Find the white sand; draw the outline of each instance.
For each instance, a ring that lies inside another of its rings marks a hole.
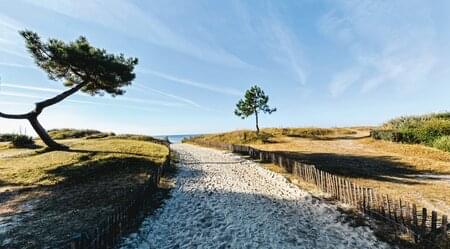
[[[119,248],[390,248],[387,244],[378,241],[368,227],[352,227],[339,221],[343,219],[335,206],[315,201],[309,194],[286,181],[283,177],[262,168],[255,163],[225,152],[177,143],[172,148],[182,156],[177,179],[177,185],[172,192],[172,197],[166,201],[165,205],[144,221],[139,232],[125,238]]]

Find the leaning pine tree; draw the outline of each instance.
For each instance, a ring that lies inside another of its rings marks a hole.
[[[38,66],[46,72],[51,80],[59,80],[63,81],[64,86],[69,87],[69,89],[56,96],[40,102],[35,103],[35,109],[25,114],[8,114],[0,112],[0,117],[11,119],[27,119],[35,131],[46,145],[50,148],[58,150],[63,150],[69,147],[55,142],[48,134],[38,121],[38,116],[42,113],[45,108],[58,103],[78,91],[82,91],[91,95],[102,95],[105,93],[115,96],[125,94],[123,87],[131,84],[135,77],[133,71],[138,62],[137,58],[125,58],[124,54],[116,55],[107,53],[104,49],[99,49],[91,46],[85,37],[80,37],[73,42],[67,43],[57,39],[50,39],[46,42],[42,42],[38,34],[30,31],[21,31],[20,33],[25,40],[28,49]]]
[[[258,135],[260,130],[259,127],[259,116],[260,112],[270,114],[276,111],[276,108],[270,108],[268,105],[269,98],[264,92],[261,88],[255,85],[250,88],[250,89],[246,91],[244,98],[242,99],[236,104],[235,115],[244,119],[254,114],[255,116],[256,128],[256,132]]]

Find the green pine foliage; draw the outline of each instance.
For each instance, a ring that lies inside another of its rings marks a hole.
[[[278,109],[269,107],[268,103],[269,99],[269,96],[265,94],[265,93],[259,86],[255,85],[250,88],[250,89],[246,91],[243,99],[239,100],[234,111],[234,114],[239,117],[243,119],[255,114],[256,129],[256,133],[259,134],[260,129],[259,128],[259,122],[258,115],[261,113],[270,114],[276,111]]]

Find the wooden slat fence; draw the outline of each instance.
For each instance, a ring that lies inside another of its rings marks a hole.
[[[169,149],[169,153],[166,158],[164,163],[156,171],[152,173],[150,177],[144,185],[139,189],[127,194],[132,197],[128,203],[121,205],[116,211],[98,224],[97,228],[86,231],[79,234],[68,241],[61,244],[60,248],[75,249],[103,249],[112,248],[119,242],[120,238],[124,235],[131,229],[140,225],[138,224],[142,217],[142,210],[151,205],[149,198],[155,192],[165,168],[169,166],[171,162],[171,157],[170,146]]]
[[[312,165],[302,163],[284,154],[280,153],[260,150],[249,146],[239,145],[232,145],[216,143],[195,143],[199,145],[227,150],[236,153],[247,155],[254,159],[258,159],[265,162],[270,162],[283,168],[288,172],[297,176],[304,181],[315,185],[322,190],[341,202],[349,205],[370,216],[395,224],[396,228],[411,235],[416,243],[420,243],[424,244],[431,243],[433,247],[426,248],[450,248],[450,228],[447,215],[440,215],[435,211],[430,211],[425,208],[419,208],[416,204],[400,199],[396,199],[386,194],[380,193],[374,189],[358,185],[347,178],[335,175],[321,170]]]

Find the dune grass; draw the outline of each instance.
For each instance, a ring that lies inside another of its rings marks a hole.
[[[99,219],[113,212],[115,206],[127,200],[130,192],[145,183],[155,168],[160,166],[168,153],[167,147],[159,144],[143,141],[110,137],[99,139],[75,139],[65,142],[72,148],[67,151],[51,151],[44,149],[13,150],[4,148],[0,150],[0,201],[2,205],[0,209],[0,217],[6,217],[20,213],[24,206],[32,206],[31,216],[26,218],[5,235],[11,239],[10,248],[33,248],[52,245],[69,238],[78,232],[95,227]]]
[[[332,137],[336,138],[342,136],[352,135],[356,134],[355,129],[343,128],[320,128],[311,127],[307,128],[263,128],[258,136],[255,131],[249,130],[240,130],[223,133],[211,134],[196,136],[187,140],[188,143],[203,142],[211,142],[233,144],[265,144],[276,143],[280,138],[287,137],[302,137],[309,138],[324,139]]]
[[[317,135],[316,130],[314,136],[291,136],[283,135],[279,129],[264,129],[265,132],[271,131],[272,137],[269,143],[256,143],[244,141],[238,136],[239,132],[233,132],[202,137],[202,141],[209,141],[220,142],[220,137],[225,137],[230,141],[236,141],[243,144],[247,144],[263,150],[285,153],[305,163],[312,164],[325,171],[349,178],[353,181],[363,186],[372,187],[390,195],[419,204],[421,206],[444,213],[450,214],[450,198],[448,194],[450,190],[450,153],[442,151],[419,144],[404,144],[372,139],[368,134],[372,128],[366,127],[336,129],[332,132],[318,133],[332,135]],[[190,141],[194,143],[199,140],[194,139]]]
[[[114,136],[116,134],[112,133],[107,133],[101,132],[97,130],[87,129],[73,129],[66,128],[62,129],[53,129],[48,131],[48,134],[54,139],[65,139],[76,138],[91,137],[98,138],[110,136]]]

